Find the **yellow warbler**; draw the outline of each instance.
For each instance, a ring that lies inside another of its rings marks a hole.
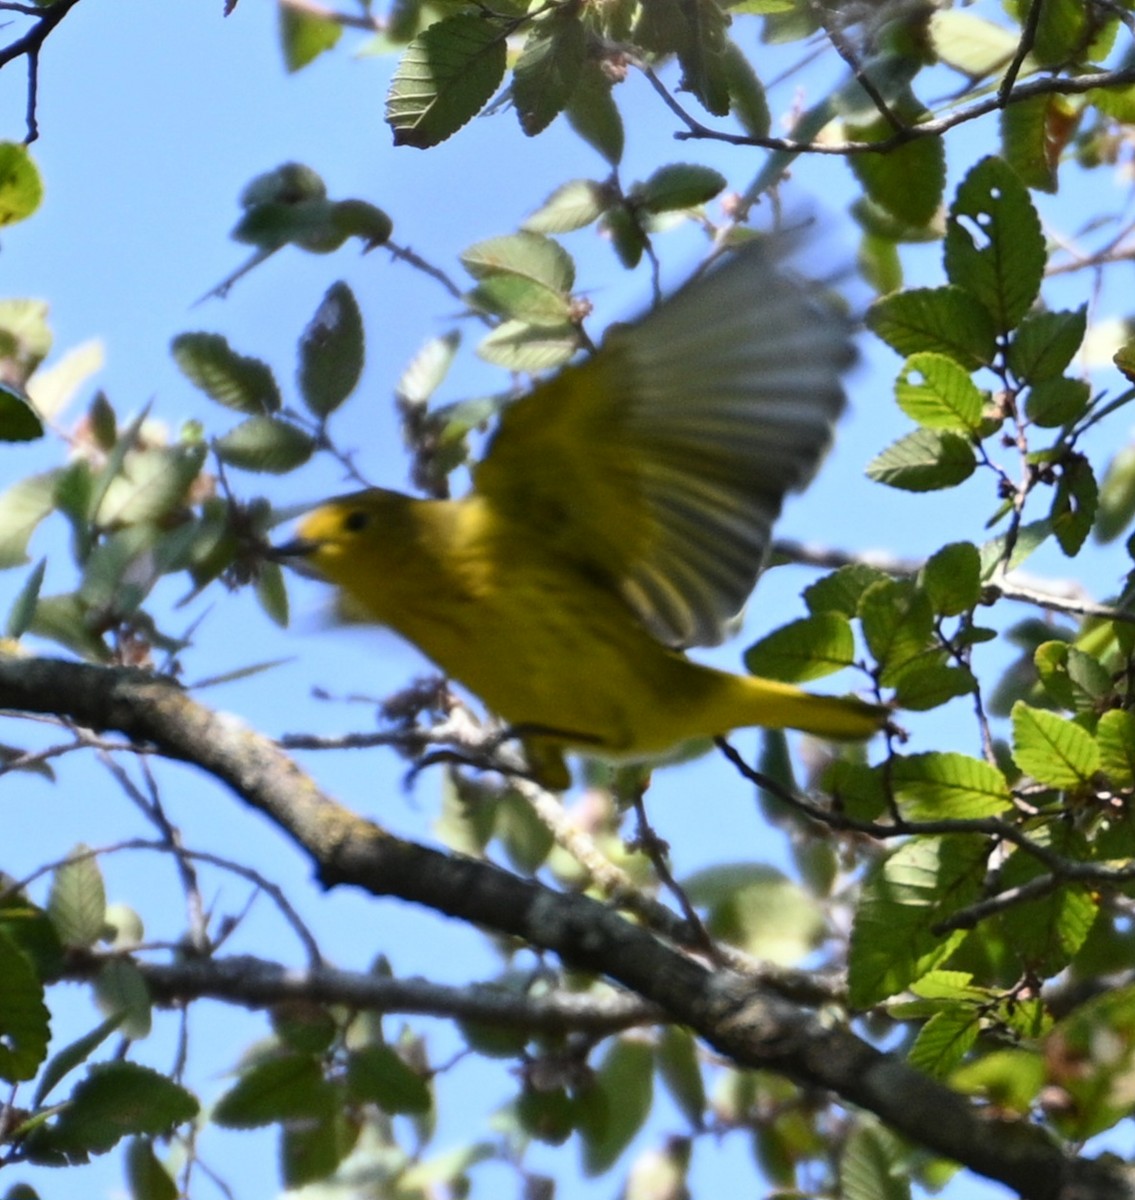
[[[562,370],[506,409],[487,454],[473,472],[473,490],[460,500],[424,500],[376,488],[328,501],[305,518],[283,554],[302,556],[365,617],[395,629],[518,730],[539,775],[548,786],[567,786],[564,747],[631,759],[658,754],[687,739],[722,734],[740,726],[789,727],[835,738],[866,738],[886,720],[884,710],[854,699],[814,695],[778,682],[722,672],[687,659],[680,647],[717,642],[755,584],[785,492],[806,485],[826,449],[844,400],[839,376],[851,357],[847,325],[781,269],[778,249],[755,243],[695,280],[636,323],[614,327],[593,357]]]

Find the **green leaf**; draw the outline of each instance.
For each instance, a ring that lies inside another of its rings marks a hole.
[[[947,222],[944,262],[950,282],[967,290],[993,317],[998,332],[1011,331],[1028,311],[1038,295],[1046,261],[1045,240],[1038,215],[1021,180],[1003,160],[988,156],[973,167],[959,186]]]
[[[60,939],[64,946],[86,948],[93,946],[101,937],[105,926],[106,896],[100,869],[96,858],[85,845],[79,844],[74,847],[68,860],[54,871],[46,910]]]
[[[722,61],[724,78],[729,92],[731,111],[749,137],[765,138],[769,135],[771,128],[771,116],[764,88],[744,51],[730,39],[726,44]]]
[[[885,684],[894,684],[912,665],[925,663],[929,652],[934,651],[933,613],[927,596],[908,581],[886,580],[873,585],[864,592],[859,605],[859,614],[865,639],[872,654],[881,668],[880,681]]]
[[[1098,487],[1090,464],[1087,459],[1075,454],[1063,464],[1050,513],[1052,529],[1064,553],[1069,556],[1075,556],[1083,546],[1095,520],[1098,504]]]
[[[120,467],[107,483],[92,518],[102,529],[115,529],[147,523],[157,524],[183,506],[188,491],[199,475],[206,456],[206,446],[199,444],[183,444],[171,446],[155,446],[129,452],[124,456]]]
[[[919,586],[925,591],[934,612],[943,616],[955,616],[973,609],[980,602],[982,587],[980,554],[976,546],[968,542],[956,542],[944,546],[932,555],[923,566],[918,577]]]
[[[522,129],[527,136],[534,136],[544,130],[569,102],[577,86],[587,50],[587,41],[583,23],[577,11],[567,6],[561,9],[553,9],[551,15],[535,23],[514,67],[511,94]]]
[[[575,281],[575,265],[570,255],[558,242],[538,234],[525,232],[485,240],[469,247],[459,257],[469,274],[479,281],[498,275],[514,275],[541,285],[555,293],[569,293]]]
[[[908,1062],[911,1067],[924,1072],[934,1078],[943,1079],[961,1063],[976,1043],[980,1030],[980,1023],[971,1007],[959,1007],[934,1013],[921,1028],[908,1054]]]
[[[547,1144],[557,1146],[563,1144],[575,1129],[575,1106],[564,1088],[556,1088],[546,1091],[526,1088],[517,1099],[515,1106],[516,1116],[521,1129],[532,1137]]]
[[[850,1002],[855,1009],[867,1009],[900,992],[928,972],[944,964],[967,935],[959,929],[941,935],[933,928],[953,912],[975,901],[985,876],[987,847],[962,836],[950,838],[917,838],[903,845],[875,867],[868,877],[852,930],[849,961]]]
[[[347,1078],[348,1093],[357,1101],[375,1103],[385,1112],[391,1114],[428,1112],[432,1106],[432,1095],[427,1081],[417,1072],[410,1068],[391,1046],[384,1045],[369,1045],[351,1053],[348,1061]]]
[[[555,190],[536,211],[526,218],[522,226],[524,231],[536,233],[565,233],[584,227],[599,219],[611,202],[610,189],[605,185],[592,180],[578,179],[567,182]]]
[[[27,548],[36,527],[55,508],[55,490],[59,472],[49,472],[23,479],[0,494],[0,570],[20,565],[28,561]]]
[[[1088,784],[1100,765],[1100,751],[1091,735],[1079,725],[1054,713],[1031,707],[1019,700],[1012,708],[1013,758],[1022,771],[1030,775],[1040,783],[1057,788],[1074,788]]]
[[[313,1056],[290,1054],[259,1061],[243,1073],[237,1083],[218,1100],[212,1114],[214,1122],[224,1128],[247,1129],[283,1121],[318,1120],[329,1116],[342,1101],[336,1089],[324,1080],[318,1059]]]
[[[341,37],[342,25],[332,18],[301,10],[282,4],[279,8],[279,32],[286,68],[291,74],[306,66],[322,53],[334,47]]]
[[[1106,668],[1093,656],[1063,641],[1055,640],[1043,643],[1034,653],[1034,664],[1047,694],[1058,706],[1080,713],[1096,713],[1114,690],[1112,679]]]
[[[849,618],[857,616],[861,598],[865,591],[875,583],[889,581],[889,576],[880,570],[863,563],[854,563],[840,568],[805,588],[802,596],[812,614],[839,613]]]
[[[43,185],[37,168],[25,146],[14,142],[0,141],[0,227],[16,223],[28,217],[40,206],[43,196]]]
[[[974,80],[979,80],[1000,72],[1013,59],[1018,47],[1018,34],[969,10],[957,9],[937,9],[929,16],[928,31],[932,47],[942,62]]]
[[[1054,194],[1058,189],[1059,178],[1058,171],[1062,153],[1080,123],[1081,114],[1066,98],[1056,95],[1037,95],[1001,108],[1000,125],[1002,156],[1028,187]]]
[[[443,381],[452,363],[461,340],[459,333],[455,331],[439,337],[428,340],[419,350],[406,368],[395,386],[395,395],[403,406],[424,406]]]
[[[924,137],[911,140],[884,153],[864,152],[848,155],[847,162],[868,198],[899,220],[916,227],[928,224],[937,212],[942,202],[946,179],[945,146],[941,138]],[[889,137],[895,131],[890,123],[881,117],[869,125],[848,127],[848,138],[858,141],[873,142]],[[899,112],[914,124],[921,115],[916,106],[900,105]]]
[[[41,419],[21,391],[0,380],[0,442],[20,442],[34,440],[43,436],[44,428]]]
[[[101,1012],[108,1017],[123,1016],[118,1027],[124,1035],[133,1040],[139,1040],[148,1036],[152,1026],[152,1006],[148,987],[138,967],[129,958],[114,958],[104,963],[96,977],[94,991],[96,1002]]]
[[[18,639],[27,631],[33,622],[46,567],[46,559],[41,559],[32,571],[17,595],[10,609],[6,625],[5,636],[9,638]]]
[[[925,711],[939,707],[952,699],[973,693],[977,688],[977,683],[971,671],[963,666],[951,666],[938,663],[930,663],[911,666],[905,669],[895,684],[894,703],[900,708],[915,711]]]
[[[322,419],[336,410],[357,386],[364,364],[364,333],[361,312],[351,289],[341,281],[330,286],[299,342],[299,368],[298,379],[301,395],[310,412]]]
[[[11,1084],[32,1079],[46,1057],[50,1036],[50,1013],[44,1002],[44,988],[33,963],[6,928],[0,928],[0,1079]]]
[[[955,487],[968,478],[976,468],[976,459],[970,443],[956,433],[927,429],[919,429],[893,443],[872,459],[865,470],[870,479],[901,490],[919,492]]]
[[[1033,43],[1031,47],[1031,56],[1041,68],[1060,67],[1077,60],[1091,39],[1087,10],[1076,0],[1046,0],[1040,9]],[[1007,7],[1024,24],[1032,4],[1027,0],[1014,0]]]
[[[0,364],[3,368],[3,377],[10,386],[23,387],[49,353],[52,343],[52,336],[47,323],[48,305],[42,301],[23,299],[0,300]]]
[[[344,1112],[335,1112],[317,1120],[286,1124],[281,1131],[281,1173],[289,1194],[295,1194],[309,1184],[315,1184],[332,1176],[343,1160],[356,1144],[360,1130],[360,1122]],[[407,1188],[407,1196],[417,1194]]]
[[[956,1068],[951,1078],[951,1085],[965,1094],[982,1095],[999,1110],[1018,1113],[1023,1116],[1032,1110],[1037,1097],[1047,1080],[1047,1066],[1041,1054],[1034,1050],[1001,1049]]]
[[[597,151],[612,166],[619,166],[624,148],[624,128],[621,114],[612,96],[612,81],[606,76],[597,62],[590,61],[584,64],[577,86],[565,110],[566,117],[575,132]]]
[[[694,1129],[700,1129],[703,1123],[707,1100],[696,1040],[689,1031],[678,1026],[668,1026],[662,1032],[658,1046],[658,1071],[679,1109]]]
[[[634,195],[645,211],[652,213],[683,210],[700,206],[717,196],[728,185],[725,177],[711,168],[693,164],[671,164],[659,168],[641,185],[635,189]]]
[[[802,682],[823,677],[852,664],[855,659],[854,638],[850,624],[845,616],[835,612],[826,612],[795,621],[775,631],[752,646],[745,653],[745,667],[753,674],[788,682]]]
[[[1090,398],[1090,388],[1087,381],[1062,377],[1040,380],[1030,388],[1025,400],[1025,413],[1029,420],[1040,427],[1053,428],[1070,424],[1083,416],[1087,409]]]
[[[714,936],[741,948],[754,957],[784,965],[795,965],[818,947],[826,931],[823,913],[815,899],[775,868],[761,864],[741,863],[712,866],[683,881],[683,889],[694,905],[708,909],[707,927]]]
[[[92,1066],[85,1080],[79,1083],[49,1133],[52,1146],[69,1152],[103,1153],[109,1150],[125,1135],[167,1135],[175,1125],[194,1119],[200,1106],[192,1094],[157,1071],[130,1062],[120,1061]]]
[[[574,324],[559,326],[533,326],[526,322],[512,320],[504,322],[478,344],[475,352],[484,360],[513,371],[532,373],[563,365],[577,352],[580,343],[579,332]]]
[[[531,279],[511,274],[489,275],[465,297],[473,309],[536,326],[562,328],[570,324],[573,311],[570,297]]]
[[[840,1200],[910,1200],[911,1192],[909,1166],[898,1139],[877,1125],[862,1120],[854,1124],[842,1148],[839,1163]]]
[[[1120,449],[1109,463],[1099,490],[1098,508],[1094,533],[1097,541],[1104,543],[1112,541],[1127,529],[1135,515],[1135,445],[1129,445]]]
[[[1111,709],[1100,716],[1096,731],[1096,737],[1100,755],[1100,769],[1117,789],[1129,789],[1135,786],[1135,714],[1123,709]]]
[[[983,397],[968,373],[952,359],[939,353],[923,352],[910,356],[905,362],[896,382],[896,400],[903,412],[925,428],[951,430],[961,433],[977,432],[981,424]]]
[[[892,761],[892,779],[895,792],[905,815],[911,820],[970,819],[997,815],[1012,807],[1012,799],[1004,776],[997,768],[984,761],[954,752],[932,752],[908,756],[896,756]]]
[[[66,1046],[55,1054],[46,1064],[38,1080],[33,1100],[33,1107],[39,1107],[50,1094],[55,1085],[88,1059],[93,1052],[117,1029],[123,1018],[121,1014],[116,1014]]]
[[[216,441],[214,448],[220,459],[227,464],[245,470],[278,474],[285,474],[307,461],[315,451],[315,442],[308,434],[290,422],[266,416],[252,416]]]
[[[171,343],[171,350],[176,363],[188,379],[214,401],[228,408],[249,414],[266,414],[278,411],[282,403],[280,393],[270,368],[260,360],[237,354],[222,335],[200,332],[177,335]]]
[[[1060,377],[1069,365],[1082,344],[1086,329],[1086,306],[1073,311],[1035,312],[1027,314],[1013,333],[1008,349],[1007,360],[1009,367],[1021,382],[1035,385],[1043,381]]]
[[[904,357],[921,352],[936,352],[946,355],[968,371],[992,363],[995,352],[995,332],[993,320],[988,311],[961,287],[946,287],[913,289],[880,298],[867,310],[867,325],[874,333]]]
[[[392,80],[386,100],[386,120],[394,132],[394,144],[428,148],[444,141],[476,115],[501,84],[506,66],[505,29],[489,18],[460,13],[432,24],[406,47]]]
[[[178,1200],[180,1189],[170,1174],[155,1155],[151,1139],[133,1138],[127,1148],[125,1158],[126,1173],[131,1200]],[[283,8],[282,12],[291,11]]]
[[[600,227],[601,234],[609,238],[621,263],[629,271],[638,265],[649,243],[642,223],[637,214],[624,205],[610,208],[602,220]]]
[[[628,1038],[617,1038],[594,1075],[590,1086],[578,1098],[578,1126],[583,1148],[583,1166],[586,1176],[601,1175],[614,1164],[643,1125],[651,1110],[653,1094],[653,1051],[645,1041]]]
[[[283,574],[279,564],[272,562],[261,563],[255,583],[255,592],[257,600],[265,614],[280,628],[287,628],[289,621],[289,608],[287,592]]]

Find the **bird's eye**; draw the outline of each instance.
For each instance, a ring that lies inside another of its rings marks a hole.
[[[356,509],[349,512],[343,519],[343,528],[345,532],[354,533],[360,532],[366,527],[369,522],[369,514],[365,511],[360,509]]]

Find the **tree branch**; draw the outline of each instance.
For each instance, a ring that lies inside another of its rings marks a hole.
[[[481,861],[443,853],[396,837],[333,801],[278,747],[234,717],[206,709],[170,681],[141,672],[44,659],[0,658],[0,705],[15,710],[62,713],[81,724],[100,730],[115,729],[175,759],[192,763],[229,786],[246,803],[264,814],[308,852],[325,886],[353,886],[374,895],[398,897],[471,924],[509,934],[559,956],[571,966],[609,977],[687,1026],[738,1065],[775,1071],[804,1084],[831,1090],[844,1101],[868,1109],[901,1134],[1010,1187],[1029,1200],[1070,1200],[1075,1195],[1130,1200],[1135,1188],[1124,1167],[1110,1159],[1069,1159],[1039,1125],[987,1115],[974,1103],[873,1047],[843,1026],[764,991],[734,972],[708,969],[588,896],[562,894]]]

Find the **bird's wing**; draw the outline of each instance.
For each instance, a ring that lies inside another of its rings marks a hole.
[[[656,636],[672,646],[720,642],[726,622],[741,609],[761,569],[784,495],[808,483],[828,445],[844,400],[840,376],[852,358],[848,323],[784,270],[778,246],[755,242],[683,288],[636,323],[615,327],[591,360],[565,369],[507,409],[489,451],[474,473],[475,490],[495,506],[539,531],[550,547],[612,583]]]

